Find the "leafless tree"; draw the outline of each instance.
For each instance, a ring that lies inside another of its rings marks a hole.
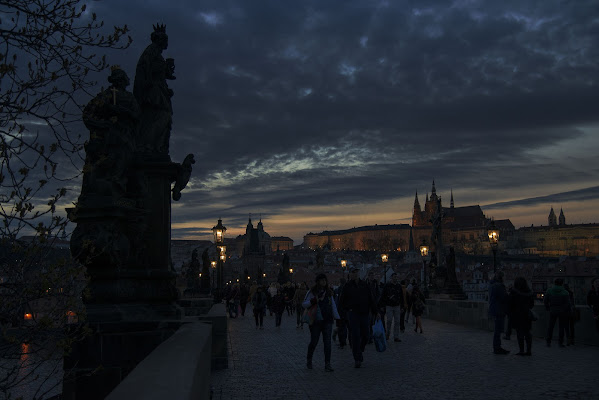
[[[44,398],[55,383],[48,382],[40,367],[51,373],[57,369],[62,370],[62,356],[83,331],[69,332],[68,323],[83,316],[81,293],[84,277],[81,267],[72,262],[66,248],[62,252],[57,249],[58,238],[67,239],[67,220],[61,208],[69,185],[79,176],[84,138],[73,128],[80,121],[82,109],[96,83],[90,76],[109,67],[105,57],[95,52],[128,47],[131,42],[127,26],[111,28],[109,33],[104,34],[104,24],[78,0],[0,0],[0,139],[0,322],[3,328],[0,343],[0,392],[6,396],[20,386],[28,386],[29,395],[37,399]],[[51,366],[46,362],[54,357],[57,365]]]

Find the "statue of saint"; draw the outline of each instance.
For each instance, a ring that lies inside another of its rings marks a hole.
[[[168,38],[165,25],[156,25],[151,35],[151,43],[144,51],[140,57],[137,66],[133,92],[142,110],[142,116],[138,144],[138,150],[149,153],[168,154],[170,134],[172,122],[172,108],[171,99],[173,92],[168,86],[166,80],[174,80],[174,60],[170,58],[164,59],[161,53],[168,48]]]
[[[141,112],[135,97],[125,89],[130,83],[127,73],[117,66],[113,66],[108,80],[111,86],[100,93],[85,106],[83,113],[83,122],[90,131],[90,139],[85,143],[86,158],[84,168],[84,173],[80,200],[84,200],[87,195],[93,194],[99,196],[112,196],[114,201],[121,197],[125,196],[127,187],[127,176],[130,156],[135,149],[135,137],[137,133],[139,118]]]

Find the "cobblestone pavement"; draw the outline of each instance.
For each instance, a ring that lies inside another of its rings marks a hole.
[[[512,351],[507,355],[494,355],[492,351],[492,332],[423,319],[424,334],[415,333],[410,320],[399,344],[389,340],[386,352],[378,353],[372,344],[367,345],[361,369],[354,368],[350,347],[338,349],[336,342],[332,343],[332,365],[335,372],[325,372],[322,339],[318,345],[313,358],[314,370],[306,369],[306,355],[309,338],[309,328],[296,329],[295,316],[283,315],[282,327],[276,328],[274,317],[267,314],[264,320],[264,330],[256,330],[250,307],[245,316],[229,320],[229,369],[212,372],[213,399],[374,399],[501,399],[586,399],[599,399],[599,347],[577,345],[559,349],[556,342],[548,349],[542,339],[533,338],[532,357],[515,356],[518,349],[514,334],[511,341],[503,340],[503,347]]]

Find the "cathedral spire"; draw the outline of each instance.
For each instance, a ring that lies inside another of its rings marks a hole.
[[[414,203],[414,209],[416,209],[420,210],[420,203],[419,205],[418,195],[417,191],[416,191]]]
[[[436,194],[435,182],[433,178],[432,184],[432,188],[431,197],[435,196]]]
[[[566,225],[565,216],[562,208],[560,208],[559,223],[560,226],[564,226]]]
[[[451,190],[450,206],[450,208],[454,208],[454,202],[452,188]]]
[[[426,198],[425,202],[428,203],[429,199],[428,195],[428,191],[426,194]]]
[[[550,213],[548,217],[548,225],[551,226],[556,226],[557,224],[557,220],[553,207],[551,207]]]

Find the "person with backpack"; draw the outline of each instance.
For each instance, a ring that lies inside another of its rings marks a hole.
[[[394,342],[401,342],[399,335],[401,323],[400,324],[401,313],[405,306],[404,301],[404,295],[402,286],[399,281],[399,277],[397,273],[393,273],[391,276],[391,281],[384,286],[379,304],[379,308],[384,307],[386,308],[387,321],[386,328],[386,338],[389,340],[392,323],[394,324],[393,326]]]

